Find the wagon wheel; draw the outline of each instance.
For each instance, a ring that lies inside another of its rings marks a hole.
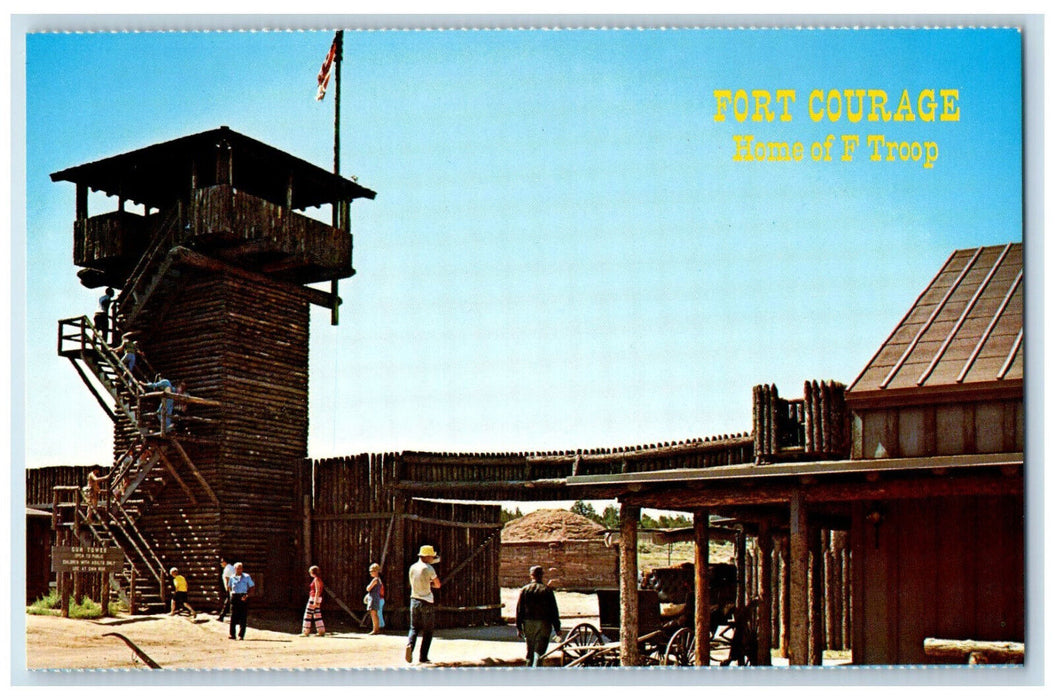
[[[693,664],[695,655],[695,636],[691,627],[681,627],[674,633],[667,644],[661,665],[667,666],[671,665],[686,666]]]
[[[598,647],[603,646],[605,642],[601,633],[597,628],[588,623],[580,623],[573,628],[565,638],[563,643],[561,665],[566,666],[581,658],[591,651],[588,647]],[[603,659],[604,654],[597,654],[585,661],[582,665],[589,666],[606,665]]]

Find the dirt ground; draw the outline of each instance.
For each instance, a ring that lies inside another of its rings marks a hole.
[[[116,633],[127,638],[164,669],[301,669],[404,668],[405,631],[394,631],[372,636],[354,626],[341,610],[327,610],[328,636],[299,637],[299,616],[295,613],[264,613],[250,609],[249,628],[244,641],[228,639],[229,624],[217,622],[215,614],[200,614],[193,620],[186,616],[158,615],[110,618],[91,621],[48,616],[26,615],[26,656],[28,669],[125,669],[148,667],[121,638],[105,635]],[[494,627],[437,630],[430,654],[433,667],[498,667],[523,665],[524,646],[511,623]],[[561,592],[560,601],[566,629],[580,619],[597,619],[596,596]],[[503,616],[511,619],[515,612],[517,589],[502,589]]]
[[[212,613],[199,613],[195,620],[185,616],[156,615],[85,620],[75,620],[52,616],[26,615],[26,661],[29,670],[56,669],[146,669],[147,665],[118,634],[126,638],[164,669],[361,669],[408,668],[404,658],[405,631],[391,631],[373,637],[357,627],[340,610],[327,610],[328,635],[323,637],[299,637],[299,617],[294,610],[286,613],[250,611],[249,628],[244,641],[228,639],[228,622],[220,623]],[[513,626],[518,589],[502,589],[504,624],[489,627],[437,630],[430,654],[431,667],[514,667],[523,665],[524,646]],[[583,620],[598,625],[596,595],[557,592],[564,632]],[[825,665],[848,662],[849,654],[826,654]],[[786,665],[786,660],[774,656],[774,665]]]

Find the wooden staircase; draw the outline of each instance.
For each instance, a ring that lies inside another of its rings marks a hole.
[[[174,258],[171,252],[188,238],[189,233],[184,222],[182,203],[177,203],[167,213],[152,238],[151,244],[143,254],[130,274],[126,283],[115,301],[117,318],[124,328],[131,328],[158,291],[170,277]]]
[[[181,437],[166,430],[155,409],[169,395],[164,392],[148,392],[124,364],[86,316],[59,320],[59,355],[68,358],[104,411],[129,437],[129,445],[115,460],[105,478],[97,506],[93,507],[89,493],[73,494],[73,498],[56,499],[53,521],[56,530],[65,527],[73,528],[78,537],[87,532],[96,546],[116,546],[124,550],[127,566],[111,587],[137,611],[154,611],[163,606],[168,567],[139,527],[140,521],[169,485],[178,485],[191,505],[197,505],[203,497],[218,507],[219,500],[180,442]],[[216,404],[192,397],[181,397],[199,404]],[[189,482],[197,482],[198,489],[192,488]],[[188,472],[194,479],[183,478]]]

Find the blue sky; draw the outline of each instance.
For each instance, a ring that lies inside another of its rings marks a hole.
[[[658,31],[472,31],[346,32],[342,117],[342,170],[379,194],[352,206],[356,277],[342,283],[341,325],[332,328],[323,309],[312,310],[309,454],[314,457],[403,449],[493,451],[615,446],[748,431],[752,385],[771,381],[792,398],[810,378],[851,382],[953,249],[1022,240],[1021,42],[1013,30],[682,30]],[[332,165],[332,94],[315,102],[315,76],[333,35],[329,32],[30,35],[26,43],[26,465],[105,463],[110,459],[109,422],[55,346],[56,319],[92,312],[100,292],[80,287],[72,261],[73,185],[49,181],[53,171],[224,124],[322,166]],[[814,123],[806,110],[812,89],[883,89],[892,100],[927,89],[958,89],[958,122]],[[809,145],[830,135],[859,134],[863,144],[852,162],[736,163],[732,159],[736,134]],[[715,89],[795,89],[791,123],[714,122]],[[870,162],[863,143],[867,135],[939,144],[940,156],[929,170],[917,162]],[[113,206],[93,199],[93,213]]]

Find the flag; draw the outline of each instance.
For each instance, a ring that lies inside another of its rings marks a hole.
[[[316,96],[317,101],[323,100],[330,78],[337,55],[339,35],[335,35],[335,37],[327,55],[321,67],[317,78],[318,84],[318,88]]]

